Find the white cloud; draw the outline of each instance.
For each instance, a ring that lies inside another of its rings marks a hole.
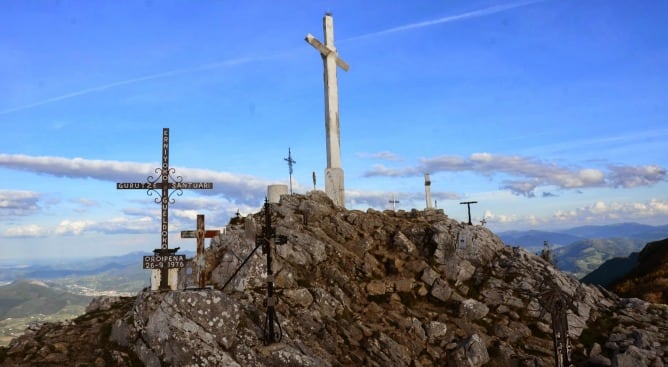
[[[360,158],[365,159],[375,159],[391,161],[402,161],[401,157],[394,153],[389,151],[380,151],[382,152],[372,153],[363,152],[355,154]]]
[[[57,235],[79,235],[85,231],[92,226],[94,222],[88,220],[78,221],[64,220],[59,223],[54,232]]]
[[[90,178],[104,181],[117,182],[145,182],[148,175],[156,176],[156,164],[132,162],[101,160],[93,160],[81,158],[72,158],[0,154],[0,167],[51,175],[58,177],[79,178]],[[248,175],[235,174],[210,170],[173,167],[184,180],[190,182],[213,182],[213,190],[197,190],[203,195],[222,195],[231,201],[248,204],[254,204],[262,201],[265,195],[266,187],[273,182]]]
[[[99,204],[97,201],[89,199],[83,198],[79,198],[76,202],[84,206],[89,207],[93,207],[99,205]]]
[[[492,223],[509,224],[518,222],[518,217],[513,214],[508,215],[504,214],[498,214],[494,213],[490,210],[485,210],[483,217],[488,223]]]
[[[653,184],[666,179],[666,169],[663,168],[656,165],[647,165],[645,166],[611,166],[610,168],[611,172],[609,180],[613,187],[618,187],[631,188],[641,186],[649,186]]]
[[[39,210],[38,202],[41,196],[40,194],[34,192],[21,190],[0,190],[0,217],[5,216],[24,216],[33,214]]]
[[[137,233],[158,233],[160,227],[159,216],[145,216],[136,218],[120,217],[102,221],[84,220],[72,220],[66,219],[59,222],[53,231],[53,235],[68,236],[72,235],[77,236],[86,233],[120,234]]]
[[[29,225],[10,227],[3,231],[3,237],[45,237],[51,233],[45,228],[38,225],[33,224],[29,224]]]
[[[589,224],[596,225],[623,222],[654,222],[654,224],[664,224],[668,219],[668,200],[651,199],[644,202],[635,202],[597,201],[581,207],[557,210],[552,213],[543,216],[529,215],[520,216],[513,214],[496,213],[489,210],[484,211],[484,217],[489,224],[498,230],[502,227],[507,228],[534,227],[538,226],[545,227],[555,226],[562,227],[568,227]]]
[[[570,189],[599,187],[630,188],[640,186],[650,186],[666,179],[667,175],[666,169],[655,165],[643,166],[610,166],[606,171],[601,169],[569,167],[542,161],[533,158],[518,156],[496,155],[484,152],[471,154],[468,158],[456,156],[439,156],[432,158],[422,158],[420,165],[398,168],[390,168],[383,165],[374,165],[371,170],[364,173],[365,177],[381,176],[398,177],[414,176],[426,172],[436,173],[441,172],[459,172],[468,171],[487,176],[502,175],[510,177],[501,181],[500,188],[508,190],[515,194],[534,198],[536,188],[540,186],[552,186],[563,189]]]

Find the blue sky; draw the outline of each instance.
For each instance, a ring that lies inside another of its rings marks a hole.
[[[459,201],[478,200],[471,210],[475,222],[485,219],[492,230],[543,229],[631,221],[649,224],[667,224],[668,216],[668,3],[657,1],[580,0],[510,1],[281,1],[52,1],[0,1],[0,258],[13,258],[111,255],[159,247],[160,208],[142,191],[116,191],[115,182],[145,180],[160,164],[162,127],[170,127],[170,164],[185,181],[212,181],[214,191],[185,191],[170,208],[170,245],[194,250],[194,241],[177,238],[179,231],[194,228],[197,213],[205,214],[208,228],[222,228],[238,210],[244,215],[259,210],[269,184],[288,183],[287,151],[291,148],[294,160],[293,190],[300,194],[312,189],[311,173],[315,170],[320,190],[326,163],[322,63],[319,54],[303,40],[307,32],[322,40],[322,17],[327,10],[334,15],[336,48],[351,70],[339,73],[342,160],[348,209],[389,209],[394,196],[400,209],[424,208],[424,172],[431,173],[432,196],[450,217],[466,221],[466,208]]]

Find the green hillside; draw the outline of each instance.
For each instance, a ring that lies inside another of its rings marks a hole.
[[[32,323],[39,322],[50,322],[71,319],[84,313],[86,307],[90,302],[92,297],[77,295],[51,288],[39,281],[22,280],[0,287],[0,345],[6,345],[13,338],[23,333],[26,327]]]
[[[588,239],[575,242],[567,246],[558,248],[553,251],[556,258],[559,269],[569,272],[578,278],[581,278],[593,271],[606,261],[616,257],[627,257],[630,253],[640,251],[645,244],[645,240],[625,238],[608,238],[604,239]]]
[[[91,297],[77,295],[53,289],[43,283],[34,281],[18,281],[8,285],[0,287],[0,319],[25,317],[37,314],[42,314],[46,315],[53,314],[70,305],[81,305],[85,307],[90,301]]]

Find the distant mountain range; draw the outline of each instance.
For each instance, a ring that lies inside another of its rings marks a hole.
[[[583,277],[596,269],[607,260],[617,257],[625,257],[640,250],[649,242],[668,238],[668,225],[656,226],[645,225],[636,223],[622,223],[613,225],[591,226],[584,226],[555,231],[511,231],[498,233],[499,237],[509,246],[520,246],[536,253],[541,251],[545,240],[552,249],[557,262],[557,267],[574,275],[579,278]]]
[[[142,268],[142,257],[152,253],[146,252],[133,252],[124,255],[85,259],[58,260],[52,264],[37,263],[31,264],[12,264],[5,261],[0,272],[0,284],[7,283],[22,279],[31,279],[44,281],[54,288],[68,289],[75,285],[101,291],[137,292],[149,284],[149,273]],[[185,257],[191,257],[195,254],[191,251],[184,251]]]

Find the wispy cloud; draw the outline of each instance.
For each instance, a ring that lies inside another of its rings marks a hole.
[[[228,67],[273,59],[288,55],[299,49],[285,50],[261,57],[240,57],[218,62],[177,69],[126,79],[97,86],[91,87],[30,103],[0,110],[0,115],[4,115],[45,105],[123,86],[134,84],[157,79],[161,79],[191,73]],[[460,14],[414,23],[340,40],[338,42],[345,42],[375,37],[457,21],[489,15],[541,2],[547,0],[531,0],[489,7]]]
[[[609,176],[609,181],[611,186],[616,187],[631,188],[641,186],[650,186],[655,183],[664,180],[666,176],[666,169],[655,165],[641,166],[614,166],[614,165],[609,168],[611,172]]]
[[[157,176],[155,164],[118,161],[92,160],[81,158],[67,158],[59,157],[0,154],[0,166],[13,169],[60,177],[75,178],[90,178],[104,181],[117,182],[143,182],[148,175]],[[256,205],[264,198],[267,185],[273,183],[253,176],[236,174],[209,170],[173,167],[187,182],[213,182],[213,190],[197,190],[204,195],[220,195],[240,204]]]
[[[49,235],[50,231],[46,228],[42,226],[34,224],[25,225],[12,227],[5,229],[2,233],[3,237],[17,237],[21,238],[30,237],[45,237]]]
[[[391,161],[401,161],[402,159],[401,157],[394,153],[389,151],[384,151],[380,152],[373,153],[365,152],[361,152],[356,154],[359,158],[366,159],[375,159]]]
[[[219,62],[207,64],[186,68],[172,70],[123,80],[84,89],[77,91],[64,94],[32,103],[10,108],[0,111],[0,115],[3,115],[65,100],[128,85],[135,84],[146,81],[171,77],[191,73],[244,64],[269,59],[278,56],[276,55],[262,57],[246,57],[231,59]]]
[[[123,216],[103,220],[83,219],[79,216],[75,218],[63,218],[59,222],[49,225],[36,224],[32,223],[15,225],[6,227],[0,234],[4,238],[35,238],[51,236],[77,236],[90,233],[110,235],[127,234],[154,234],[159,232],[161,223],[159,205],[151,205],[145,200],[136,200],[141,206],[127,208],[122,211]],[[191,198],[181,198],[176,206],[170,208],[170,216],[169,229],[171,234],[178,234],[178,230],[195,226],[197,214],[206,213],[207,225],[211,229],[222,228],[238,209],[245,213],[256,212],[258,208],[238,204],[224,198],[206,197],[193,197]]]
[[[39,193],[21,190],[0,190],[0,217],[7,216],[24,216],[33,214],[39,210],[38,203],[41,196]]]
[[[500,227],[509,226],[513,228],[520,226],[543,226],[547,225],[572,226],[587,224],[604,224],[624,222],[647,221],[650,217],[655,225],[664,224],[668,218],[668,201],[654,198],[646,201],[635,202],[597,201],[593,203],[567,210],[557,210],[550,214],[539,217],[532,215],[520,216],[522,215],[496,213],[490,210],[485,210],[483,216],[491,226]]]
[[[530,1],[515,2],[508,4],[498,5],[482,9],[475,10],[465,13],[447,16],[435,19],[418,22],[395,27],[384,30],[369,33],[341,40],[338,42],[343,42],[363,39],[383,36],[394,33],[401,32],[438,25],[467,19],[480,17],[502,12],[516,8],[522,7],[545,1],[546,0],[534,0]]]
[[[456,156],[441,156],[422,160],[421,165],[399,168],[389,168],[383,165],[375,165],[363,175],[367,177],[382,176],[397,177],[418,176],[424,172],[457,172],[470,171],[490,177],[497,174],[501,174],[512,177],[501,182],[501,188],[509,190],[514,194],[531,197],[535,196],[534,192],[537,187],[550,185],[565,189],[596,187],[630,188],[640,186],[650,186],[666,179],[668,174],[665,168],[655,165],[633,166],[623,166],[611,165],[605,170],[594,168],[579,168],[567,167],[526,157],[516,156],[495,155],[488,153],[475,153],[467,158]]]
[[[626,202],[628,203],[598,201],[592,204],[571,210],[561,210],[554,213],[552,219],[562,222],[585,223],[605,223],[614,222],[635,221],[640,219],[653,217],[665,220],[668,218],[668,201],[656,199],[652,199],[644,202]]]

